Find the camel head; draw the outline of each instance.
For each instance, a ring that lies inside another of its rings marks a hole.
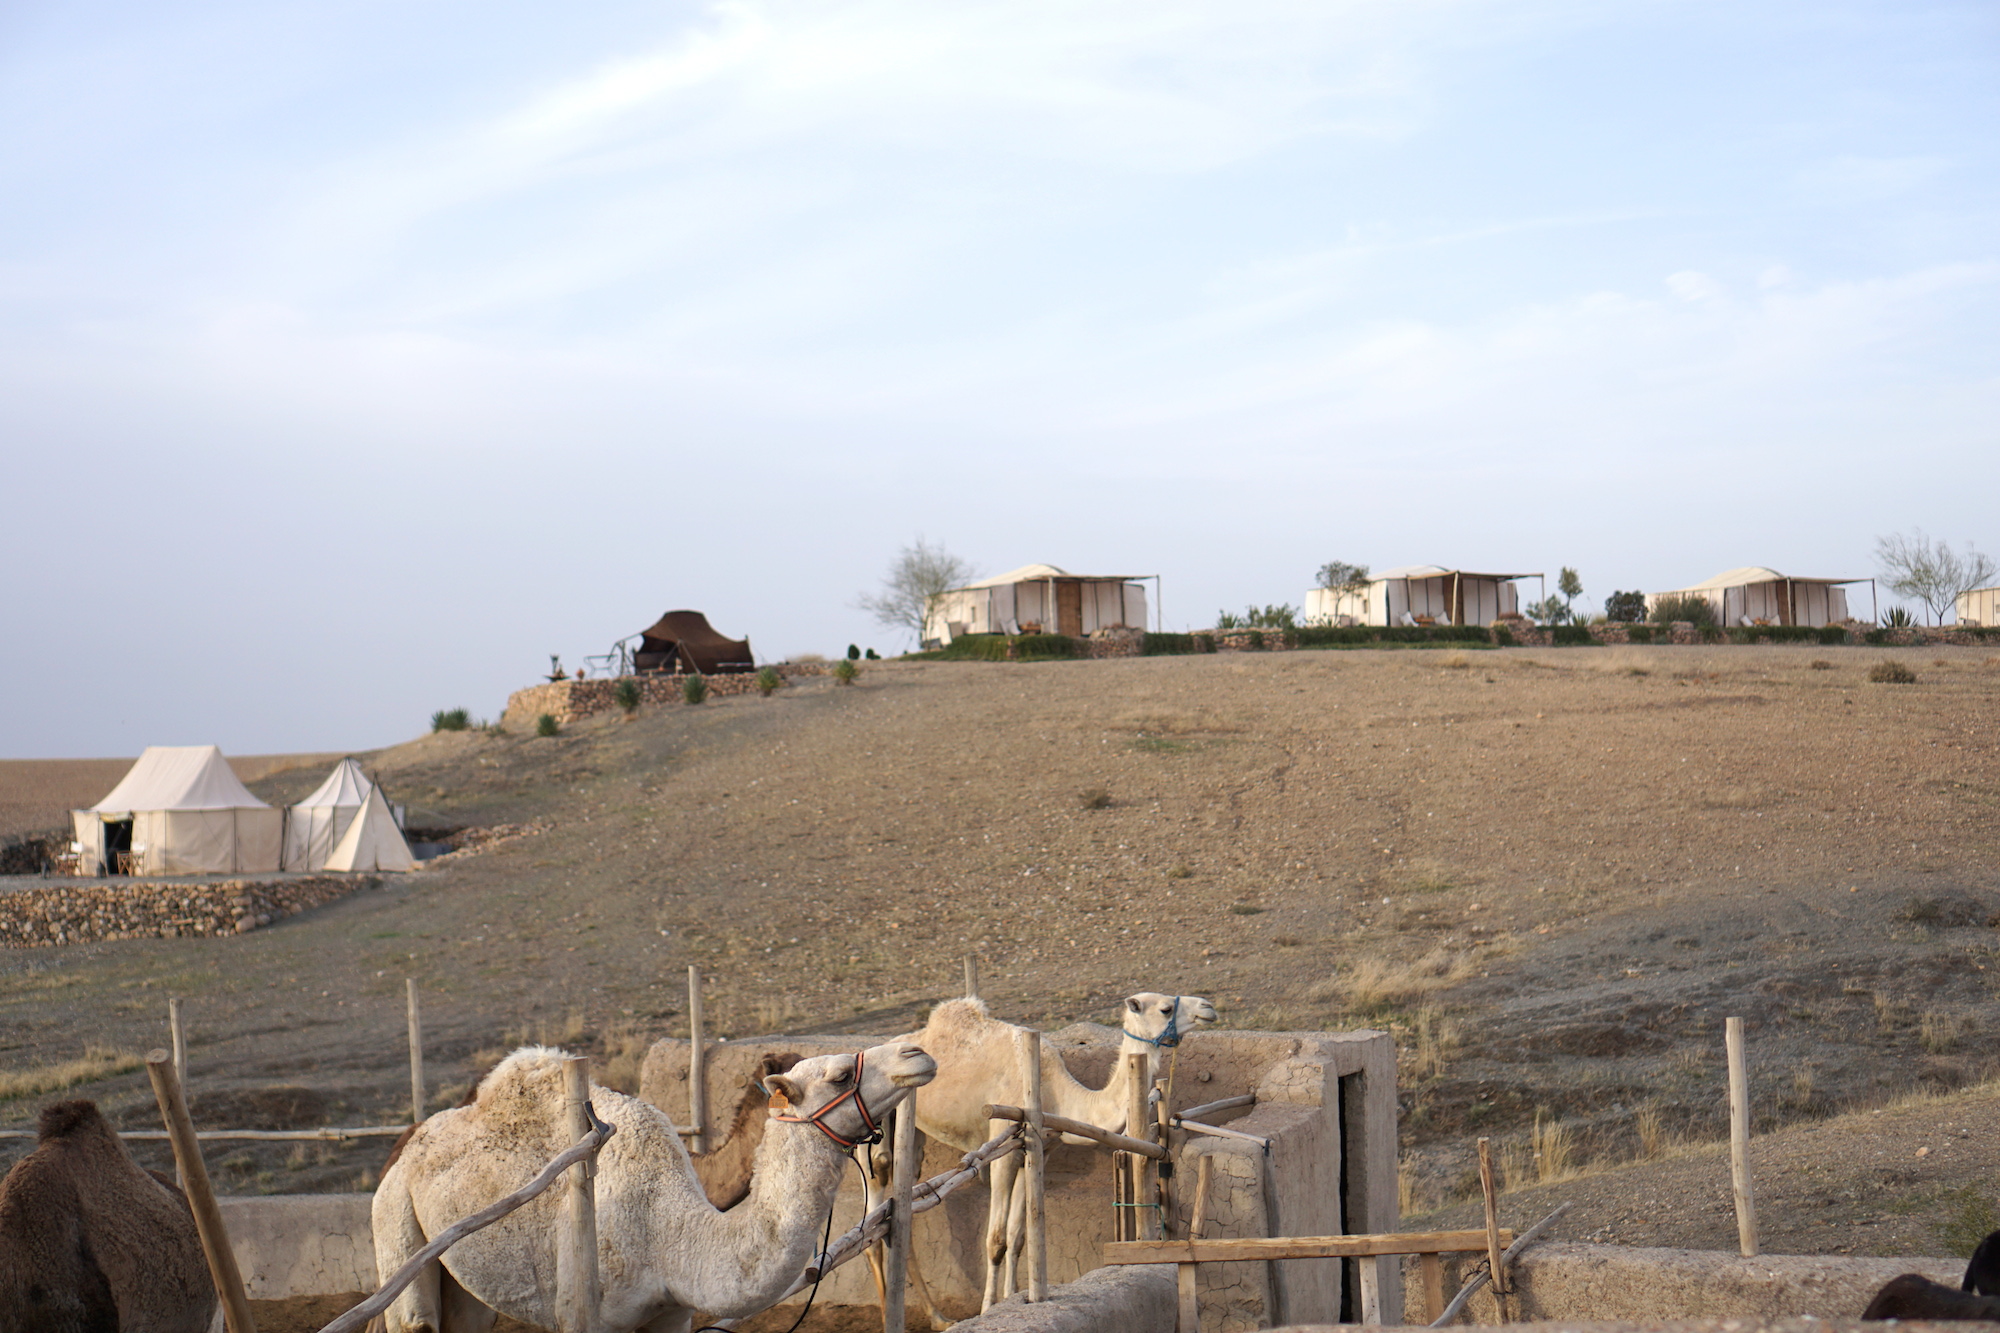
[[[1126,1036],[1156,1048],[1176,1046],[1199,1022],[1215,1022],[1217,1013],[1211,1001],[1204,997],[1191,995],[1176,996],[1153,992],[1142,992],[1127,997],[1122,1018],[1122,1026]]]
[[[762,1085],[771,1098],[770,1115],[774,1122],[812,1124],[843,1148],[878,1137],[885,1126],[889,1112],[910,1094],[936,1077],[937,1063],[917,1044],[894,1040],[868,1049],[856,1055],[826,1055],[798,1061],[787,1073],[767,1075]]]

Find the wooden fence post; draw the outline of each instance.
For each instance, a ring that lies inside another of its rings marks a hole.
[[[1754,1196],[1747,1150],[1750,1128],[1743,1022],[1740,1017],[1727,1017],[1724,1024],[1728,1074],[1732,1182],[1741,1256],[1748,1257],[1759,1255],[1759,1245]]]
[[[420,1011],[417,985],[414,978],[406,978],[406,998],[412,1124],[423,1122],[425,1101],[424,1088],[423,1052]]]
[[[184,1023],[182,1013],[182,999],[171,996],[168,1003],[171,1053],[177,1085],[185,1103],[187,1094],[187,1067]],[[187,1185],[187,1180],[176,1158],[176,1179],[185,1192]]]
[[[1497,1216],[1497,1194],[1495,1186],[1490,1140],[1482,1135],[1477,1142],[1490,1275],[1495,1297],[1497,1323],[1507,1323],[1506,1295],[1509,1289],[1506,1279]]]
[[[917,1135],[915,1099],[910,1096],[896,1108],[895,1116],[890,1193],[891,1209],[882,1306],[885,1333],[905,1333],[907,1293],[910,1270],[913,1215],[911,1207],[917,1168]]]
[[[690,1043],[688,1069],[690,1130],[687,1143],[690,1153],[701,1154],[707,1151],[707,1108],[705,1078],[705,1045],[703,1029],[702,991],[699,967],[688,965],[688,980]]]
[[[559,1333],[598,1333],[600,1293],[594,1187],[595,1161],[587,1157],[569,1168],[565,1202],[564,1225],[557,1257],[557,1320]],[[589,1093],[589,1058],[573,1056],[563,1060],[565,1123],[571,1144],[591,1133],[593,1127],[587,1109]]]
[[[1028,1263],[1028,1301],[1035,1304],[1048,1300],[1048,1271],[1046,1233],[1044,1117],[1041,1069],[1041,1033],[1034,1029],[1015,1029],[1015,1042],[1025,1082],[1024,1106],[1027,1141],[1024,1161],[1026,1198],[1026,1242]]]
[[[147,1070],[169,1137],[210,1273],[221,1304],[228,1333],[257,1333],[240,1273],[204,1163],[169,1052],[155,1049],[146,1056]]]
[[[1147,1103],[1149,1084],[1145,1076],[1146,1056],[1137,1053],[1126,1055],[1128,1079],[1128,1103],[1125,1133],[1132,1138],[1146,1139],[1149,1122]],[[1149,1192],[1144,1188],[1150,1168],[1146,1159],[1134,1154],[1126,1157],[1129,1182],[1127,1198],[1131,1206],[1123,1210],[1130,1216],[1128,1239],[1147,1239],[1143,1223],[1144,1207]]]

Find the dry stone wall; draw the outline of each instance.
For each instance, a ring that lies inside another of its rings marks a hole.
[[[506,729],[532,730],[542,715],[552,716],[560,724],[617,709],[616,690],[627,680],[638,687],[641,705],[683,704],[682,689],[689,676],[681,673],[660,673],[618,678],[597,678],[548,682],[511,693],[500,723]],[[706,675],[710,697],[723,697],[755,693],[758,689],[756,671]],[[772,668],[787,680],[825,674],[830,668],[826,663],[781,663]]]
[[[235,880],[202,883],[139,881],[116,884],[83,884],[24,889],[0,895],[0,947],[52,947],[100,940],[218,937],[245,933],[360,890],[380,886],[380,878],[370,875],[323,875],[273,881]]]

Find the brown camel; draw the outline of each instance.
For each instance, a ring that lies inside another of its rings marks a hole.
[[[205,1333],[218,1304],[185,1196],[165,1178],[141,1169],[90,1100],[52,1103],[40,1112],[37,1148],[16,1163],[0,1183],[0,1333]]]

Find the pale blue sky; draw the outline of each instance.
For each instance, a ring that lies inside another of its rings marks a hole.
[[[1808,575],[1868,574],[1874,536],[1912,525],[1995,552],[2000,462],[2000,11],[1989,4],[1435,2],[834,0],[533,6],[502,3],[15,3],[0,8],[0,421],[4,756],[127,754],[146,744],[215,742],[234,752],[366,747],[414,734],[438,706],[491,715],[558,650],[572,663],[673,607],[696,606],[768,657],[894,642],[851,605],[919,532],[994,572],[1028,562],[1163,575],[1169,628],[1209,624],[1216,607],[1300,599],[1324,560],[1581,570],[1593,606],[1615,588],[1668,589],[1750,562]]]

